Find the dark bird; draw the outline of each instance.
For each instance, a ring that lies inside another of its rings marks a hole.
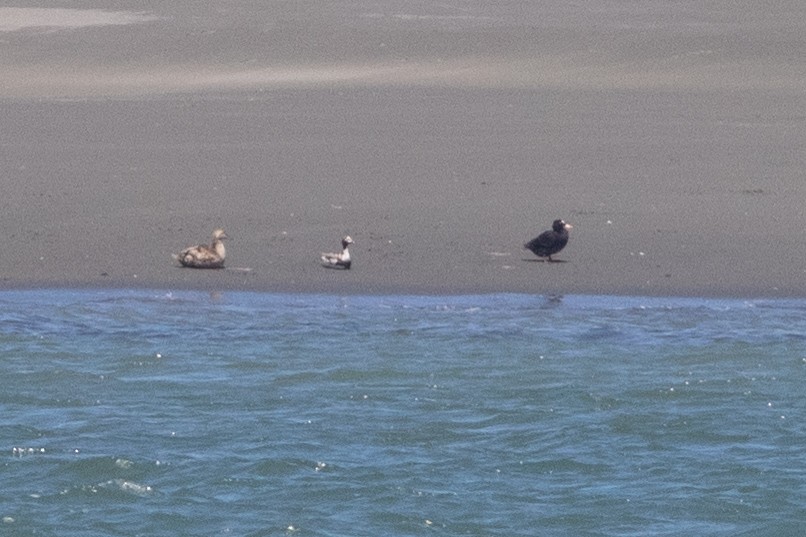
[[[174,256],[182,266],[193,268],[223,268],[226,253],[223,240],[229,238],[222,229],[217,229],[213,232],[211,246],[201,245],[185,248],[179,254]]]
[[[525,248],[531,251],[538,257],[547,257],[549,262],[554,262],[551,256],[561,251],[566,245],[569,239],[569,230],[573,227],[560,219],[553,221],[552,229],[542,233],[535,238],[524,245]]]
[[[351,259],[348,247],[354,243],[350,236],[347,236],[342,239],[342,251],[337,253],[321,253],[321,260],[323,265],[329,268],[335,268],[350,269],[351,265]]]

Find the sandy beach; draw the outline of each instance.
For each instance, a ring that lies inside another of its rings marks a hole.
[[[64,1],[59,9],[0,8],[0,115],[3,253],[0,257],[0,288],[87,286],[297,292],[442,294],[503,292],[758,297],[806,297],[806,4],[787,2],[771,7],[748,2],[588,2],[572,5],[537,2],[359,2],[348,3],[174,2],[155,11],[152,2],[126,2],[125,11],[91,10]],[[228,231],[227,270],[180,269],[170,254],[205,241],[216,226]],[[575,226],[559,263],[540,262],[521,245],[549,227],[556,217]],[[335,250],[346,233],[355,239],[351,271],[326,270],[318,264],[319,252]]]

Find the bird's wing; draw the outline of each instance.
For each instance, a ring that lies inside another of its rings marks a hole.
[[[541,247],[545,245],[549,242],[550,236],[550,232],[543,232],[538,236],[525,244],[527,248]]]
[[[221,260],[220,256],[216,252],[206,245],[195,246],[187,248],[180,253],[180,258],[187,260],[192,260],[201,263],[206,263],[217,262]]]

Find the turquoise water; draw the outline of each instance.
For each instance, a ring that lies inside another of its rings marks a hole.
[[[523,536],[800,535],[806,515],[806,470],[803,381],[806,370],[806,302],[513,295],[439,297],[173,293],[138,290],[0,292],[0,451],[2,535],[78,536],[277,535],[318,536],[404,536],[413,535]]]

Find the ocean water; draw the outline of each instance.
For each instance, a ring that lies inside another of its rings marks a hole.
[[[806,371],[806,302],[579,296],[351,296],[181,292],[142,290],[42,290],[0,292],[0,481],[0,535],[28,536],[410,536],[674,536],[801,535],[806,517],[806,444],[804,375]]]

